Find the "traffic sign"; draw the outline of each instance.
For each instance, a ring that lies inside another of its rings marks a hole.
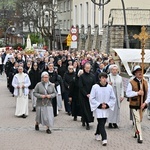
[[[77,48],[77,41],[72,41],[71,44],[71,48]]]
[[[72,35],[72,41],[76,41],[77,39],[77,35]]]
[[[71,29],[71,34],[76,34],[77,32],[77,28],[73,27]]]

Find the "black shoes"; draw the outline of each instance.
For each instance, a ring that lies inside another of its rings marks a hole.
[[[24,114],[22,116],[22,118],[26,119],[24,118],[28,117]]]
[[[112,123],[109,123],[108,128],[113,128]]]
[[[88,124],[87,122],[85,126],[85,122],[82,122],[82,126],[85,127],[86,125],[86,130],[90,130],[89,122]]]
[[[108,128],[113,128],[117,129],[118,127],[119,126],[115,123],[111,124],[113,123],[109,123]]]
[[[132,137],[137,138],[136,132],[135,135]]]
[[[113,123],[113,126],[114,128],[118,128],[118,125],[115,123]]]
[[[86,129],[86,130],[90,130],[90,128],[89,124],[87,124]]]
[[[35,125],[35,130],[38,131],[39,129],[39,125]]]
[[[137,142],[141,144],[143,143],[143,140],[140,140],[138,137]]]
[[[75,118],[72,120],[77,121],[77,117],[73,117]]]
[[[47,129],[46,132],[47,134],[51,134],[51,130],[49,129]]]
[[[90,130],[90,126],[86,126],[86,130]]]
[[[71,114],[71,112],[68,112],[69,117]]]
[[[37,123],[35,126],[35,130],[38,131],[39,131],[39,125]],[[47,134],[51,134],[52,133],[50,129],[47,129],[46,132]]]
[[[34,106],[32,112],[35,112],[36,110],[36,108]]]
[[[142,144],[143,142],[143,140],[140,140],[140,136],[135,133],[136,134],[132,137],[137,138],[137,143],[138,143]]]
[[[82,126],[84,127],[85,126],[85,122],[82,122]]]

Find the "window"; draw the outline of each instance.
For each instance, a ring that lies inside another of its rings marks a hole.
[[[66,29],[66,20],[64,20],[64,27],[63,27],[65,31]]]
[[[80,4],[80,10],[79,15],[80,13],[79,18],[80,16],[79,21],[79,25],[83,24],[82,23],[83,18],[82,5],[82,4]]]
[[[63,6],[64,3],[60,2],[62,3],[59,3],[58,8],[59,12],[63,12],[64,9]]]
[[[70,20],[68,20],[67,23],[67,29],[69,32],[70,28]]]
[[[62,20],[57,21],[59,22],[60,30],[64,29],[63,28]]]
[[[72,10],[70,8],[71,1],[69,0],[68,1],[67,6],[68,4],[67,9],[68,11]]]
[[[64,5],[64,11],[66,11],[66,8],[67,4],[65,0]]]
[[[75,19],[74,23],[76,26],[77,22],[77,5],[75,5],[74,17]]]
[[[96,22],[96,5],[93,4],[91,7],[91,20],[92,22],[91,21],[92,28],[95,26]]]
[[[86,2],[86,14],[85,12],[86,16],[86,26],[88,26],[89,20],[88,22],[89,14],[89,9],[88,11],[89,7],[88,2]]]

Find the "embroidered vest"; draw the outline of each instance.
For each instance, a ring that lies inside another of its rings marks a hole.
[[[141,103],[141,96],[139,95],[134,97],[129,98],[129,107],[135,109],[140,109]],[[134,79],[130,81],[130,82],[132,86],[132,91],[138,92],[140,89],[140,83],[135,77]],[[148,85],[146,80],[143,80],[143,92],[144,90],[143,103],[145,101],[147,97]]]

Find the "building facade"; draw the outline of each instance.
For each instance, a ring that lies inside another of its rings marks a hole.
[[[124,2],[125,6],[127,23],[128,31],[130,46],[132,48],[140,48],[140,44],[137,40],[133,39],[133,35],[139,33],[142,25],[146,25],[148,27],[148,31],[150,31],[150,12],[149,8],[150,8],[150,1],[132,0],[112,0],[107,4],[103,6],[99,7],[99,6],[93,4],[92,0],[52,0],[56,2],[57,10],[55,10],[57,13],[57,23],[55,27],[61,31],[61,39],[60,43],[63,43],[63,48],[66,49],[67,47],[66,40],[67,36],[70,32],[70,28],[73,26],[78,28],[78,50],[84,49],[86,50],[97,49],[109,53],[111,48],[126,48],[125,41],[125,28],[123,12],[123,7],[122,2]],[[147,48],[150,48],[150,43],[148,40]],[[101,2],[105,2],[107,0],[101,0]],[[47,2],[50,0],[44,0]],[[99,2],[99,0],[94,1]]]
[[[125,40],[125,28],[123,12],[123,2],[124,2],[126,13],[127,27],[128,31],[129,41],[130,48],[140,48],[140,43],[139,41],[134,39],[132,35],[137,34],[141,31],[141,26],[146,25],[148,29],[148,33],[149,32],[150,20],[150,13],[149,9],[150,7],[150,3],[149,1],[143,2],[140,0],[111,0],[107,5],[103,5],[105,6],[100,8],[92,3],[91,0],[74,0],[72,6],[72,10],[73,25],[78,25],[80,30],[84,25],[84,33],[88,35],[89,35],[88,28],[90,24],[91,39],[92,43],[94,43],[95,25],[98,25],[99,30],[99,36],[96,37],[99,38],[101,47],[98,45],[99,50],[107,52],[109,52],[111,48],[124,48],[126,47]],[[147,48],[150,48],[150,41],[148,41],[147,44]],[[96,48],[93,46],[89,48],[91,49]],[[96,3],[100,1],[96,0]],[[104,3],[107,0],[103,0]],[[100,35],[104,35],[101,37]],[[92,45],[94,44],[89,44]]]

